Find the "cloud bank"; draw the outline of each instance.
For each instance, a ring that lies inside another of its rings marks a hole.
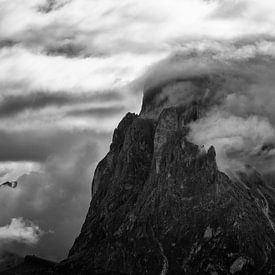
[[[191,126],[191,139],[206,146],[214,143],[219,152],[220,165],[224,167],[226,159],[242,159],[248,156],[249,162],[271,171],[273,156],[274,114],[273,81],[275,46],[274,40],[275,4],[273,0],[208,0],[138,0],[0,0],[0,181],[19,179],[16,190],[0,190],[0,205],[1,209],[0,224],[9,224],[12,218],[20,217],[33,221],[46,232],[37,243],[30,248],[24,244],[16,242],[9,243],[5,248],[15,252],[36,254],[53,259],[62,259],[78,233],[86,212],[90,198],[90,183],[95,165],[107,151],[113,130],[126,111],[139,112],[143,88],[176,76],[215,74],[227,74],[224,90],[217,92],[210,102],[213,106],[204,119]]]
[[[198,88],[191,86],[187,89],[178,84],[174,84],[163,90],[161,94],[172,102],[185,104],[193,102],[200,102],[204,109],[200,119],[190,124],[190,130],[189,139],[194,143],[208,148],[213,144],[217,151],[218,166],[223,171],[234,171],[244,168],[248,164],[256,168],[264,174],[274,173],[275,133],[274,69],[275,69],[274,40],[270,38],[258,37],[257,39],[251,40],[223,41],[214,43],[210,41],[192,42],[179,49],[169,57],[151,68],[146,76],[145,85],[146,89],[175,80],[201,79],[202,83],[208,82],[208,86],[203,84]]]
[[[11,217],[22,217],[34,221],[45,233],[35,245],[29,246],[22,243],[4,243],[0,249],[21,255],[30,254],[36,254],[54,260],[61,260],[67,253],[79,231],[87,210],[91,196],[90,184],[98,156],[109,149],[104,146],[110,142],[109,135],[96,133],[92,131],[45,131],[39,136],[37,132],[20,132],[20,136],[8,131],[4,134],[11,140],[11,147],[2,153],[2,161],[9,172],[2,177],[7,178],[13,175],[17,178],[18,184],[16,189],[2,188],[0,194],[1,215],[0,224],[7,224]],[[4,140],[2,146],[6,146]],[[29,165],[35,163],[34,167]]]

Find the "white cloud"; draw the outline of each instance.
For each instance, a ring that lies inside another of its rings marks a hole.
[[[114,55],[110,57],[103,57],[77,58],[69,59],[62,56],[46,56],[42,54],[29,52],[21,48],[16,47],[11,49],[3,49],[0,53],[0,58],[1,62],[0,69],[0,81],[6,86],[16,83],[21,83],[26,90],[37,90],[58,91],[63,90],[77,92],[89,91],[94,92],[100,90],[104,90],[117,88],[121,88],[126,84],[132,81],[144,72],[145,68],[161,57],[157,55],[138,55],[134,54]],[[17,92],[22,93],[22,90]]]
[[[252,157],[260,152],[263,145],[270,143],[275,141],[275,129],[266,118],[262,118],[255,116],[251,116],[247,118],[240,117],[227,113],[218,112],[213,111],[213,113],[190,125],[191,129],[190,136],[192,142],[199,145],[203,145],[208,149],[211,145],[215,146],[217,153],[217,160],[220,169],[224,171],[228,169],[233,170],[242,168],[239,166],[248,162],[250,157]]]
[[[131,50],[131,45],[137,45],[141,46],[140,50],[151,48],[145,44],[159,48],[163,48],[165,43],[170,42],[177,38],[192,36],[230,38],[237,37],[241,35],[274,34],[274,15],[275,5],[273,0],[246,0],[238,1],[234,0],[216,1],[188,0],[164,0],[160,1],[154,0],[142,0],[138,1],[130,0],[84,0],[70,1],[63,7],[47,14],[41,14],[36,8],[46,2],[42,0],[30,1],[16,0],[12,1],[2,0],[0,3],[2,24],[10,27],[1,29],[2,35],[7,38],[19,36],[22,40],[34,38],[31,34],[33,30],[33,36],[37,35],[37,30],[43,30],[52,26],[57,26],[51,30],[55,38],[66,36],[70,39],[75,35],[76,39],[99,48],[104,52],[120,50]],[[29,31],[29,35],[25,37],[23,35],[24,31]],[[51,39],[51,37],[45,37],[44,42]],[[126,46],[120,43],[122,41],[127,41]]]
[[[237,73],[243,72],[255,78],[259,83],[250,88],[250,97],[230,96],[223,106],[232,117],[223,116],[217,121],[214,114],[209,115],[205,124],[208,128],[198,122],[201,128],[194,125],[196,142],[208,145],[213,141],[223,150],[222,144],[231,141],[231,149],[256,150],[258,145],[273,138],[273,125],[275,121],[273,82],[275,47],[274,39],[275,33],[275,0],[215,0],[211,1],[193,0],[57,0],[58,9],[47,12],[41,11],[41,7],[46,5],[47,0],[0,0],[0,105],[10,96],[33,95],[42,92],[53,95],[63,92],[71,95],[90,94],[106,94],[110,91],[114,91],[121,95],[120,104],[125,111],[139,111],[144,81],[148,75],[158,81],[164,77],[172,77],[176,75],[197,74],[227,70],[232,70]],[[93,136],[97,132],[111,132],[124,114],[118,113],[101,117],[97,116],[75,117],[68,115],[71,111],[82,110],[88,107],[111,107],[118,103],[108,100],[97,102],[92,100],[85,102],[78,102],[74,104],[35,106],[25,103],[26,107],[13,104],[14,111],[13,115],[1,116],[0,130],[10,130],[24,142],[23,147],[27,142],[21,137],[23,131],[40,135],[53,130],[65,130],[78,133],[93,130]],[[48,177],[37,187],[37,177],[33,171],[40,171],[45,164],[25,161],[14,161],[2,162],[0,173],[4,179],[18,177],[22,174],[29,173],[35,187],[42,190],[42,196],[33,197],[33,189],[26,195],[31,206],[36,203],[48,199],[46,187],[55,183],[57,190],[61,182]],[[17,213],[21,208],[18,202],[28,185],[26,181],[26,185],[14,190],[4,190],[1,195],[10,206],[11,212]],[[36,225],[26,225],[24,220],[14,219],[11,224],[0,228],[3,235],[14,232],[15,228],[32,230]],[[247,70],[247,62],[255,60],[260,56],[265,61],[256,68]],[[223,135],[217,130],[218,125],[223,131]],[[68,188],[64,183],[61,193]],[[89,143],[91,138],[86,135],[85,140]],[[100,146],[106,150],[106,142]],[[65,176],[68,169],[61,170]],[[154,65],[164,59],[156,68]],[[88,182],[85,175],[84,186]],[[194,51],[197,58],[192,59]],[[254,111],[258,117],[251,116]],[[14,213],[13,217],[23,215]],[[249,118],[243,116],[249,112]],[[10,212],[4,214],[6,219]],[[239,62],[236,70],[235,62]],[[260,118],[267,117],[270,121]],[[87,157],[86,164],[91,160]],[[13,155],[18,158],[18,152]],[[57,205],[60,198],[56,198]],[[51,201],[44,204],[51,205]],[[244,131],[251,134],[249,137]],[[224,128],[227,123],[229,128]],[[29,211],[34,211],[32,206]]]
[[[43,232],[39,227],[32,222],[28,221],[26,221],[21,217],[17,218],[12,219],[10,224],[3,226],[0,227],[0,242],[4,242],[15,241],[23,243],[30,245],[36,244],[39,240]]]
[[[10,217],[25,217],[33,221],[42,228],[45,233],[38,243],[34,246],[29,247],[12,242],[8,239],[9,243],[1,245],[5,240],[6,234],[0,241],[0,250],[9,249],[20,254],[35,254],[50,259],[60,260],[64,258],[78,233],[85,217],[91,196],[91,189],[90,185],[91,179],[97,160],[105,155],[108,148],[105,144],[110,142],[109,137],[101,135],[96,138],[92,132],[79,134],[74,133],[75,137],[70,139],[70,135],[69,131],[60,137],[61,144],[56,144],[57,142],[46,136],[41,142],[48,142],[53,149],[53,153],[49,154],[39,171],[33,171],[18,178],[18,185],[16,189],[6,188],[1,189],[0,194],[0,207],[2,210],[0,217],[0,225],[6,224]],[[31,144],[36,142],[37,137],[33,137],[33,141],[26,150],[32,150]],[[37,150],[42,149],[38,146],[34,146]],[[21,150],[15,145],[17,151]],[[45,234],[49,232],[53,232],[50,234]]]
[[[0,4],[1,16],[1,26],[0,33],[3,39],[15,40],[20,43],[23,47],[2,50],[0,57],[1,65],[0,76],[8,83],[26,82],[30,88],[46,88],[50,91],[60,89],[100,90],[115,87],[123,87],[144,72],[146,68],[175,50],[178,44],[187,42],[196,39],[216,39],[235,38],[246,35],[265,34],[270,35],[274,34],[274,26],[273,12],[275,8],[274,2],[268,0],[258,1],[241,1],[244,15],[234,20],[229,21],[225,15],[230,7],[240,6],[240,3],[232,0],[228,1],[174,0],[127,1],[107,0],[95,1],[81,0],[68,2],[65,6],[55,11],[46,14],[40,13],[38,7],[46,2],[42,0],[30,1],[8,1],[2,0]],[[85,48],[78,58],[55,57],[44,55],[49,47],[61,47],[70,43]],[[211,15],[222,13],[222,17],[217,18]],[[90,58],[83,58],[82,54],[89,54]],[[248,54],[252,49],[242,49]]]
[[[138,1],[130,0],[92,0],[56,1],[60,8],[47,13],[42,13],[40,7],[47,4],[45,0],[16,0],[12,1],[0,0],[0,36],[3,40],[14,41],[14,46],[0,48],[0,80],[1,96],[32,93],[43,90],[52,93],[64,91],[76,94],[84,92],[95,93],[104,93],[108,90],[115,89],[125,96],[121,103],[127,110],[138,111],[141,98],[141,93],[135,97],[128,90],[142,90],[144,77],[142,77],[152,65],[176,51],[188,54],[191,50],[215,52],[215,59],[249,59],[260,53],[274,56],[275,50],[274,42],[263,38],[256,41],[251,40],[241,47],[237,47],[227,39],[259,34],[271,36],[274,32],[273,23],[274,1],[267,0],[259,1],[240,1],[228,0],[224,1],[178,0],[142,0]],[[17,126],[35,128],[44,125],[48,128],[51,123],[73,128],[90,128],[109,131],[117,124],[122,115],[101,119],[102,123],[98,123],[98,118],[68,118],[63,108],[52,108],[47,110],[28,112],[11,120],[7,118],[3,119],[1,128]],[[136,86],[131,85],[138,79],[140,83]]]

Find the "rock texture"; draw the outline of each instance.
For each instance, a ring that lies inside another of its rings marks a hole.
[[[215,147],[210,147],[207,151],[188,141],[189,123],[202,117],[211,104],[216,104],[220,99],[218,95],[222,93],[224,80],[216,75],[185,79],[180,79],[146,90],[140,115],[129,113],[124,117],[115,130],[109,152],[96,168],[92,185],[92,200],[81,232],[70,251],[67,259],[49,269],[47,274],[184,274],[208,274],[212,275],[235,274],[275,274],[275,219],[274,189],[263,181],[260,174],[248,167],[249,173],[241,173],[233,180],[217,168]]]
[[[211,99],[217,90],[223,85],[223,81],[213,76],[178,80],[148,90],[145,94],[141,114],[137,115],[129,113],[124,117],[115,131],[109,153],[98,165],[95,172],[92,187],[92,199],[85,222],[79,235],[69,253],[68,259],[59,264],[56,272],[67,274],[210,274],[275,274],[275,263],[274,190],[265,184],[260,175],[250,167],[250,173],[240,173],[235,181],[217,169],[215,148],[211,147],[208,151],[188,141],[188,124],[204,115]]]

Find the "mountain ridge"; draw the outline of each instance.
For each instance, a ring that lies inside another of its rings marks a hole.
[[[89,270],[100,272],[115,272],[129,274],[216,274],[258,274],[274,272],[274,237],[273,222],[269,216],[268,203],[263,191],[242,173],[242,180],[232,180],[217,168],[215,148],[211,146],[208,151],[188,141],[188,124],[200,118],[206,111],[206,104],[201,104],[213,90],[209,91],[211,87],[219,88],[222,82],[212,84],[213,78],[204,77],[176,81],[180,88],[171,90],[179,94],[183,88],[186,94],[192,93],[187,89],[200,89],[200,95],[188,100],[175,102],[163,89],[158,87],[149,100],[145,93],[142,110],[139,116],[128,113],[115,131],[110,151],[95,171],[93,186],[97,186],[87,217],[80,234],[70,251],[68,261],[72,267],[74,261],[70,262],[71,257],[87,258],[89,263],[80,273]],[[62,266],[67,267],[65,259]]]
[[[273,274],[275,270],[274,199],[271,195],[274,187],[267,186],[258,172],[247,166],[246,172],[240,172],[233,178],[220,171],[217,164],[215,147],[211,146],[208,150],[191,142],[188,138],[189,124],[203,117],[210,106],[221,99],[217,93],[224,85],[224,79],[214,76],[198,78],[192,78],[174,81],[145,92],[142,109],[139,115],[128,113],[115,129],[109,151],[96,168],[92,185],[92,200],[84,224],[69,253],[68,258],[54,266],[47,274],[208,274],[212,275],[223,274]]]

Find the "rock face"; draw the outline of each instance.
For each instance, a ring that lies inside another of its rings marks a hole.
[[[209,91],[215,92],[223,83],[211,77],[179,80],[146,91],[140,115],[128,113],[122,120],[115,131],[109,153],[98,165],[95,172],[92,187],[92,199],[87,216],[80,233],[69,253],[68,258],[59,264],[56,272],[67,274],[242,274],[275,274],[275,249],[274,190],[267,186],[255,170],[248,174],[240,173],[238,180],[233,180],[217,169],[215,148],[211,147],[208,151],[188,141],[188,124],[202,116],[207,109],[209,101]],[[190,97],[195,88],[195,96]]]

